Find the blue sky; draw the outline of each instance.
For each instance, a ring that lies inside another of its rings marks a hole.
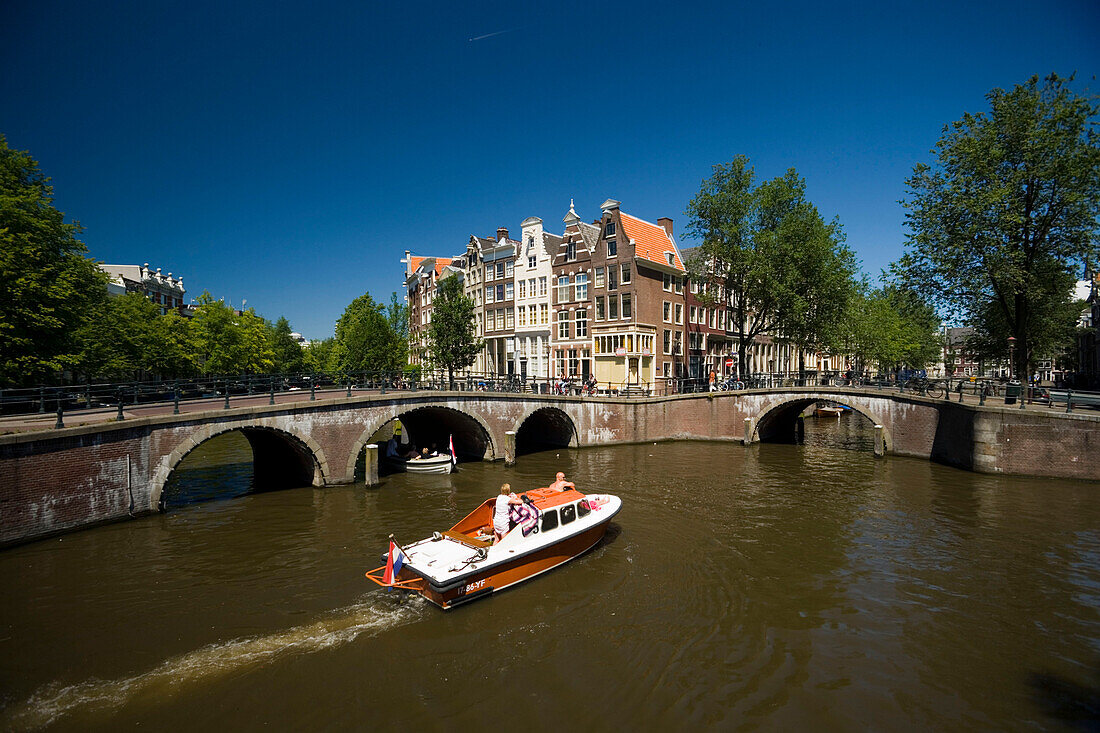
[[[461,252],[470,234],[489,235],[537,214],[556,232],[572,197],[581,216],[590,221],[608,196],[645,220],[670,215],[682,232],[685,206],[713,165],[746,153],[763,179],[793,167],[807,179],[809,195],[825,217],[838,216],[867,273],[876,274],[902,253],[904,181],[915,163],[927,160],[944,124],[986,107],[984,93],[1054,71],[1077,74],[1077,90],[1100,91],[1100,2],[1065,2],[597,4],[577,3],[89,3],[42,0],[4,3],[0,11],[0,129],[12,147],[29,150],[54,182],[57,206],[82,224],[92,257],[113,264],[149,264],[183,276],[191,298],[206,290],[238,306],[244,301],[270,320],[283,315],[308,338],[327,337],[347,303],[365,291],[384,301],[402,286],[402,251],[446,255]]]

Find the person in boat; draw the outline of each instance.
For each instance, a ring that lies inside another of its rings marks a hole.
[[[400,447],[397,436],[396,435],[391,437],[387,443],[386,452],[386,457],[396,460],[406,460],[417,457],[415,449],[402,453]]]
[[[430,451],[429,448],[426,447],[422,449],[419,459],[424,460],[438,456],[438,453]]]
[[[556,475],[555,480],[548,488],[555,491],[562,492],[567,488],[575,488],[575,484],[566,480],[563,472],[558,472]]]
[[[514,505],[522,505],[522,501],[511,490],[510,483],[505,483],[501,486],[500,493],[496,498],[493,516],[493,530],[494,542],[500,541],[509,529],[509,506]]]

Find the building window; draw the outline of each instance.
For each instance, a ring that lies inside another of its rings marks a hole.
[[[616,320],[619,318],[618,311],[618,295],[608,295],[608,320]]]
[[[543,277],[539,278],[539,296],[547,296],[547,277]]]
[[[690,284],[690,292],[694,294],[699,294],[699,288],[698,284],[693,280]]]
[[[537,260],[536,256],[528,256],[528,269],[532,269],[536,268],[537,264]]]
[[[607,285],[609,290],[616,290],[618,287],[618,270],[614,267],[609,267],[607,271],[608,282]]]
[[[568,313],[563,310],[558,312],[558,338],[562,340],[569,339],[569,326]]]
[[[496,330],[504,330],[505,326],[504,309],[497,309],[495,317],[496,326]]]
[[[683,305],[679,303],[675,303],[675,317],[674,322],[677,324],[683,324]]]
[[[497,302],[503,302],[505,299],[504,294],[505,292],[504,285],[503,283],[496,286],[496,298]]]
[[[607,239],[607,257],[615,257],[617,253],[617,245],[615,239]]]
[[[674,288],[676,293],[681,294],[683,293],[683,278],[678,277],[673,278],[674,282]]]
[[[621,267],[621,283],[625,285],[631,282],[631,264],[623,264]]]
[[[663,318],[664,322],[671,323],[671,311],[672,303],[668,301],[663,301]]]
[[[622,319],[630,319],[632,316],[632,296],[628,293],[624,293],[622,296]]]
[[[614,236],[616,232],[615,222],[613,220],[609,220],[606,226],[605,231],[605,236],[610,237]]]
[[[505,263],[505,278],[509,279],[513,278],[514,273],[513,266],[513,261],[510,260]]]
[[[588,285],[588,277],[587,273],[577,273],[575,280],[575,300],[580,301],[587,301]]]
[[[505,300],[514,300],[514,284],[511,282],[507,282],[505,285]]]
[[[494,296],[495,290],[494,286],[485,286],[485,303],[489,304],[494,302]]]
[[[496,279],[504,279],[504,268],[505,266],[503,262],[498,262],[495,267]]]
[[[566,261],[574,261],[576,258],[576,243],[571,241],[567,244],[566,257]]]
[[[595,269],[594,288],[604,288],[604,267],[597,267]]]
[[[697,310],[695,306],[690,306],[689,313],[689,323],[693,324],[697,322]]]
[[[517,320],[518,326],[526,326],[526,317],[527,311],[526,306],[519,306],[517,310]]]
[[[522,299],[526,298],[526,280],[518,280],[518,298]]]
[[[672,292],[672,276],[666,273],[663,276],[663,287],[664,291],[668,292]]]
[[[601,321],[605,320],[605,305],[604,296],[597,296],[595,299],[595,321]]]
[[[714,330],[716,321],[716,309],[711,308],[708,313],[708,327]]]
[[[548,305],[544,303],[540,305],[540,324],[544,325],[548,325]]]
[[[535,278],[528,279],[530,297],[536,297],[536,282]]]
[[[673,350],[675,355],[682,355],[682,332],[678,331],[674,333],[673,342]]]
[[[667,330],[663,330],[663,353],[667,354],[671,354],[671,331]],[[666,374],[667,372],[667,366],[666,368]]]
[[[578,309],[575,313],[575,334],[577,338],[584,338],[588,336],[587,321],[587,309]]]
[[[564,303],[569,301],[569,276],[559,276],[557,283],[557,303]]]
[[[725,330],[725,310],[719,310],[717,316],[717,330]]]
[[[508,330],[514,330],[514,313],[512,308],[508,308],[506,311],[506,319],[505,328]]]

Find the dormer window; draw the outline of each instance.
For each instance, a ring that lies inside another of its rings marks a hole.
[[[571,241],[567,244],[566,257],[566,261],[572,261],[576,259],[576,243]]]
[[[675,261],[674,255],[672,252],[666,252],[666,254],[667,260],[669,265],[674,265],[675,263],[674,259]]]
[[[613,220],[609,220],[606,226],[605,231],[605,236],[610,237],[615,236],[616,232],[615,222]]]

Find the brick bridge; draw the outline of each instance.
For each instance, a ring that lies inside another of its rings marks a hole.
[[[238,430],[252,444],[257,482],[270,487],[352,483],[357,462],[366,447],[396,418],[419,445],[445,445],[452,434],[460,459],[514,460],[515,455],[550,447],[587,446],[674,439],[732,440],[746,443],[783,439],[792,433],[799,413],[819,399],[847,404],[882,428],[876,451],[923,458],[976,471],[1100,479],[1100,416],[968,405],[892,392],[814,387],[636,399],[561,397],[458,392],[406,392],[159,416],[55,430],[0,436],[0,545],[29,540],[60,531],[157,511],[168,477],[193,448],[217,435]]]

